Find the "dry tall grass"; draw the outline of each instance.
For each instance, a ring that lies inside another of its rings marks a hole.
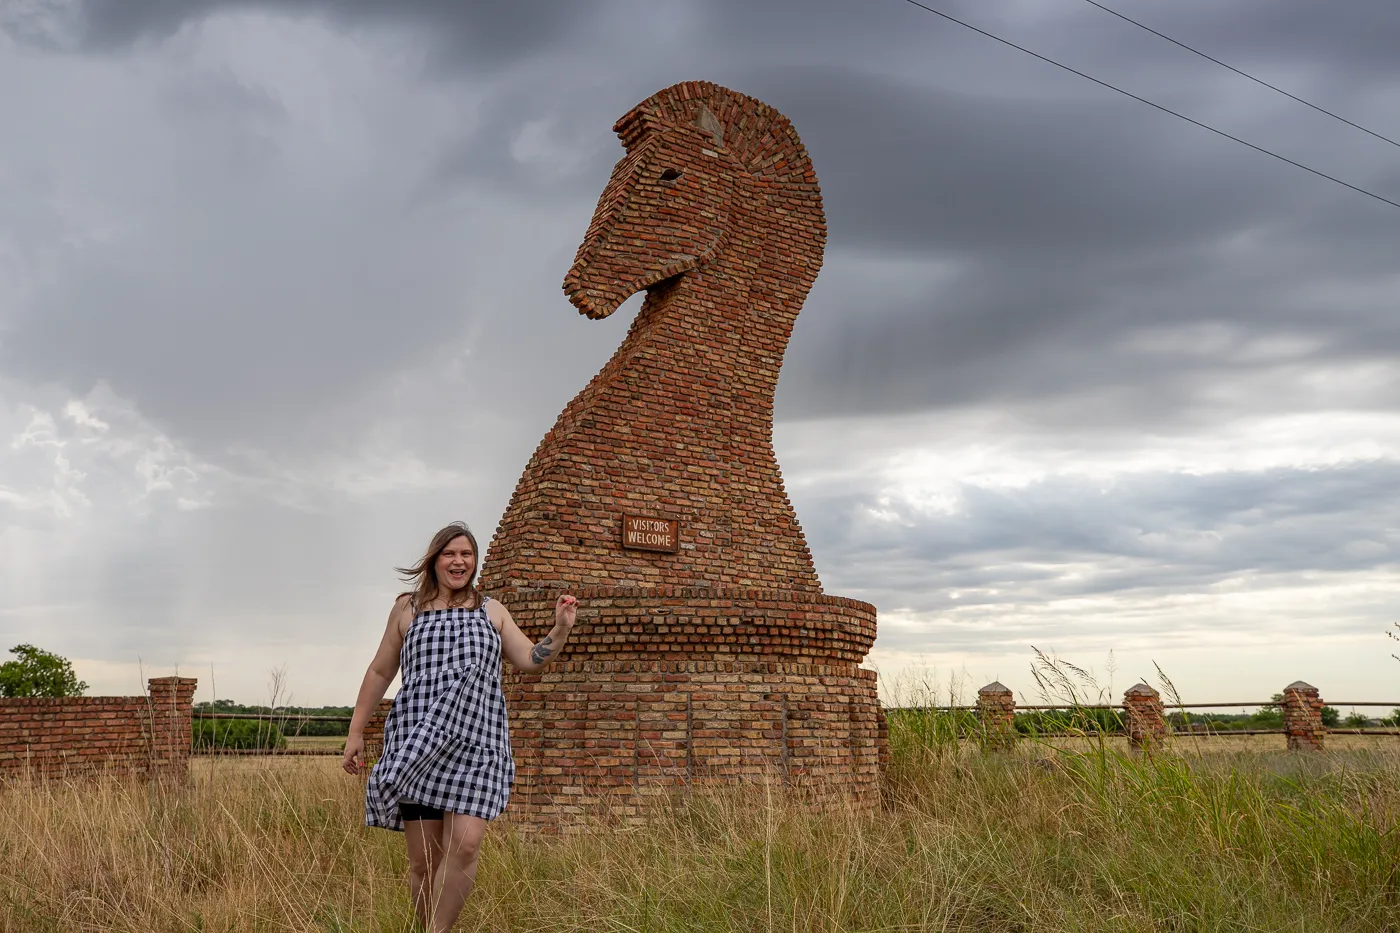
[[[1179,752],[1141,761],[1092,742],[1069,750],[1027,743],[1008,756],[983,756],[968,744],[941,742],[896,719],[886,805],[877,813],[808,814],[773,789],[741,798],[701,797],[659,814],[650,829],[596,828],[567,838],[530,839],[497,829],[488,837],[477,890],[458,925],[463,931],[940,931],[1364,931],[1400,930],[1400,741],[1380,751],[1304,757],[1275,752],[1194,755],[1188,743]],[[174,793],[119,782],[17,782],[0,786],[0,930],[10,933],[108,931],[406,931],[410,928],[401,837],[361,828],[360,782],[337,771],[335,759],[196,761],[189,785]]]

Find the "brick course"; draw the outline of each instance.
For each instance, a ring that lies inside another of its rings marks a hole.
[[[688,779],[737,783],[768,772],[820,794],[852,792],[863,805],[874,805],[876,778],[887,753],[873,674],[858,669],[875,637],[875,607],[823,593],[804,535],[785,489],[772,445],[773,395],[794,322],[821,266],[826,234],[820,190],[809,156],[788,119],[760,101],[706,82],[684,82],[657,93],[623,116],[614,127],[624,147],[563,286],[580,313],[601,319],[640,289],[648,295],[616,354],[562,412],[528,462],[489,547],[481,585],[503,602],[532,639],[549,631],[554,597],[565,589],[580,597],[580,622],[562,656],[540,675],[505,673],[519,776],[508,818],[526,825],[557,826],[571,815],[617,803],[619,794],[639,799],[680,774],[677,742],[683,743]],[[623,548],[623,514],[678,521],[680,534],[674,554]]]
[[[151,678],[147,697],[0,698],[0,776],[28,773],[44,777],[63,777],[106,772],[175,779],[185,776],[191,741],[192,700],[196,685],[194,678]]]

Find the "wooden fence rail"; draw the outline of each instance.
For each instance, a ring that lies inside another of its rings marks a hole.
[[[1097,703],[1016,705],[1011,690],[996,682],[979,690],[977,704],[892,707],[885,710],[889,713],[975,713],[976,729],[955,729],[958,739],[977,739],[996,747],[1009,745],[1021,738],[1065,738],[1089,735],[1126,735],[1132,748],[1144,749],[1175,735],[1202,738],[1260,735],[1285,735],[1290,750],[1322,750],[1327,735],[1400,736],[1400,728],[1350,727],[1325,727],[1320,720],[1324,704],[1315,687],[1298,681],[1283,690],[1282,700],[1192,703],[1164,703],[1155,689],[1140,683],[1126,690],[1122,705]],[[1205,722],[1174,729],[1167,717],[1167,710],[1241,709],[1279,707],[1285,723],[1279,728],[1213,729]],[[1091,711],[1116,711],[1122,714],[1122,728],[1111,728],[1102,723],[1088,722],[1083,729],[1022,732],[1014,727],[1017,712],[1063,712]],[[248,714],[193,711],[196,719],[292,722],[350,722],[352,717],[285,714],[276,712]],[[337,756],[343,753],[335,749],[234,749],[208,748],[193,751],[202,756],[236,755],[266,755]],[[382,701],[368,724],[366,738],[375,754],[390,701]],[[1332,704],[1339,707],[1400,708],[1400,701],[1351,701]]]

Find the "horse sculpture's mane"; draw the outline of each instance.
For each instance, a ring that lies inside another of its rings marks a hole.
[[[615,123],[613,128],[628,150],[649,132],[663,125],[708,125],[710,121],[701,115],[707,111],[719,132],[719,141],[754,178],[763,182],[770,198],[786,202],[782,208],[822,212],[820,189],[810,157],[787,116],[758,100],[709,82],[684,82],[661,90],[632,109]],[[824,245],[825,230],[821,232]]]

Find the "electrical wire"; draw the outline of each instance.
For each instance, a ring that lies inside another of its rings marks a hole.
[[[1047,57],[927,5],[916,0],[905,0],[909,4],[940,17],[1021,52],[1108,89],[1263,154],[1396,208],[1400,208],[1400,203],[1350,183],[1199,121]]]
[[[1252,81],[1356,129],[1399,148],[1400,142],[1378,133],[1291,93],[1226,63],[1125,15],[1094,0],[1084,0],[1089,4],[1197,55]]]

